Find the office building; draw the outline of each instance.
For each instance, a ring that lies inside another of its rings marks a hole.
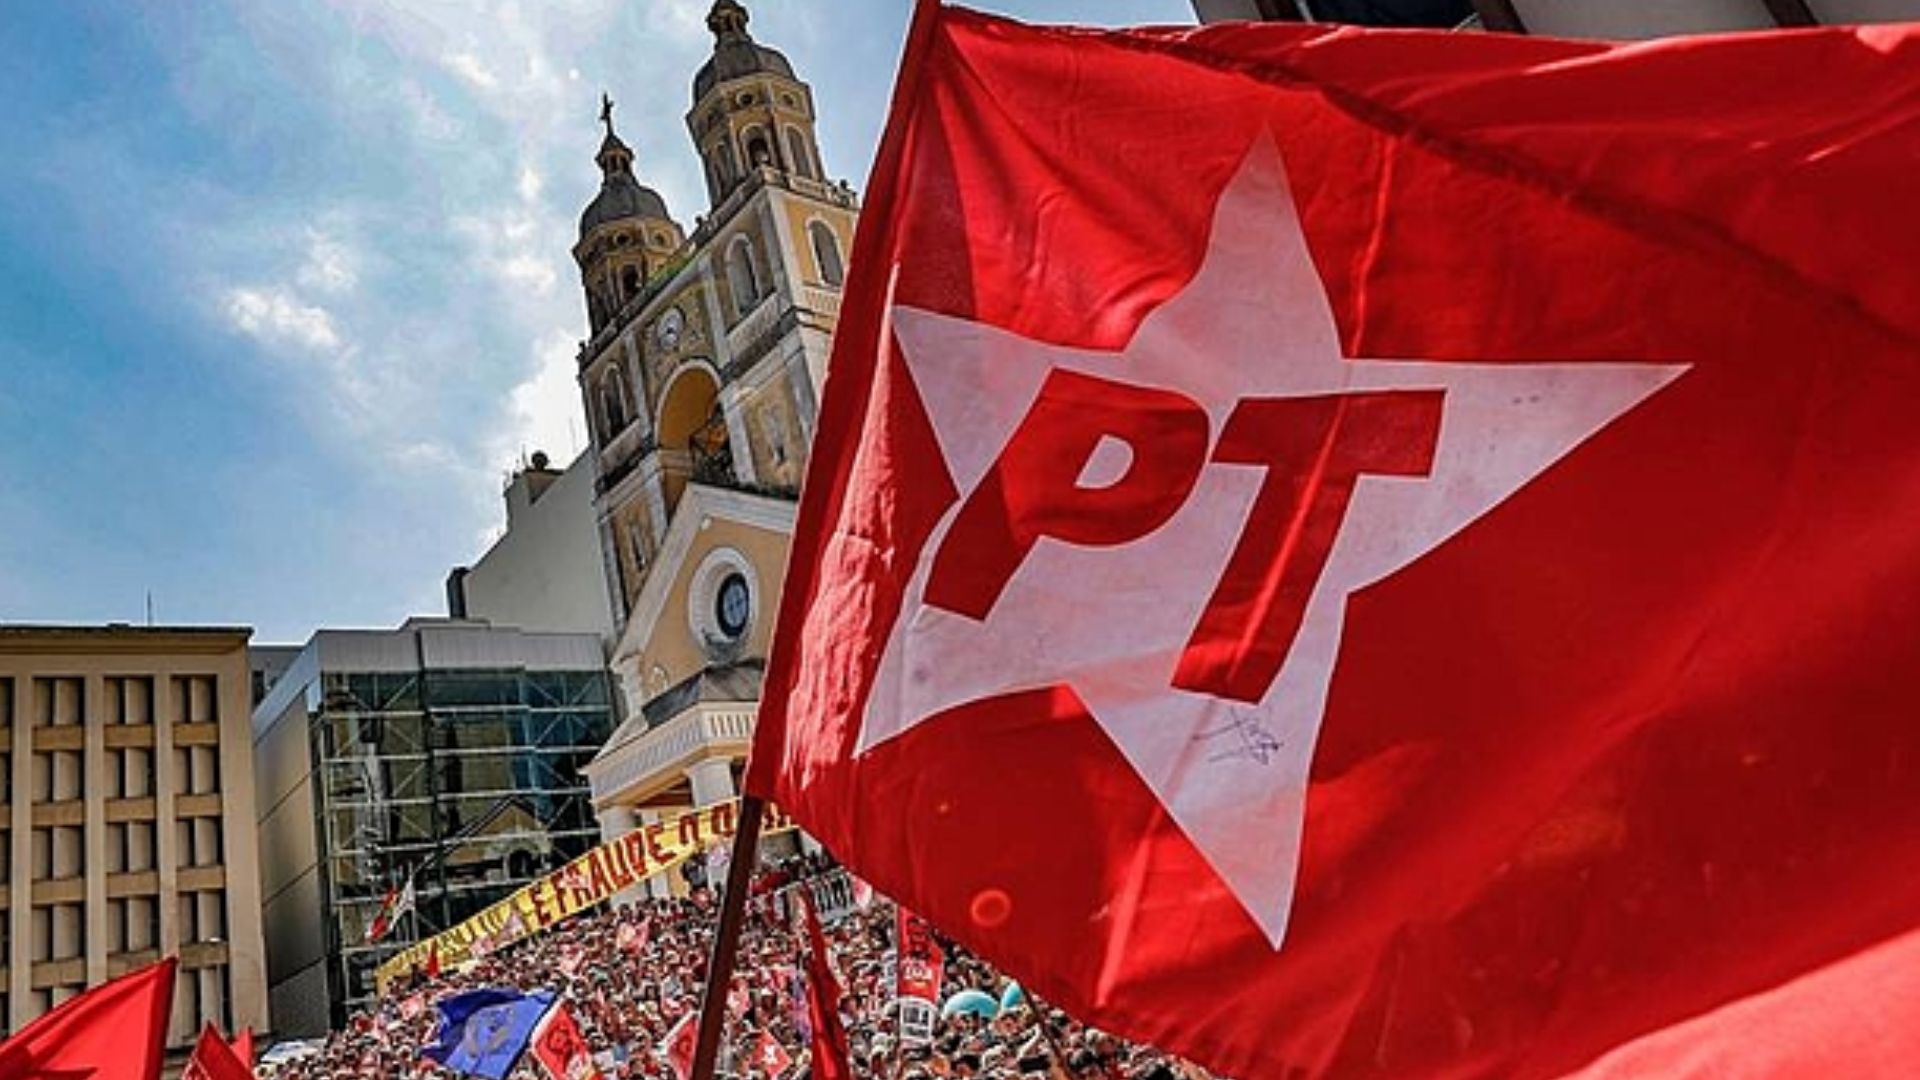
[[[446,929],[586,850],[600,840],[581,769],[610,734],[609,691],[601,639],[595,634],[542,634],[476,621],[416,619],[392,631],[320,631],[310,640],[253,714],[261,790],[259,824],[271,1010],[276,1033],[310,1037],[342,1026],[351,1011],[372,998],[374,968],[404,945]],[[366,934],[389,890],[412,878],[418,906],[385,940],[369,944]]]
[[[267,1027],[249,697],[248,629],[0,626],[0,776],[8,796],[0,803],[0,907],[1,1008],[12,1031],[88,987],[174,954],[181,959],[168,1045],[185,1047],[208,1020],[227,1030]]]
[[[507,529],[472,566],[454,569],[447,581],[449,616],[477,619],[539,632],[597,634],[611,646],[614,633],[613,613],[602,575],[602,556],[594,506],[594,467],[584,454],[564,470],[554,469],[545,453],[534,453],[528,463],[515,471],[504,489]]]

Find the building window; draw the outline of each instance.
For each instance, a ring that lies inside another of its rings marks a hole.
[[[747,131],[744,138],[749,165],[754,168],[770,167],[775,164],[774,155],[769,141],[764,131],[758,128],[752,128]]]
[[[844,284],[844,266],[837,238],[830,227],[823,222],[815,221],[809,225],[809,233],[816,261],[822,280],[828,285],[837,287]]]
[[[744,575],[736,572],[727,576],[721,584],[716,595],[716,617],[718,629],[729,639],[737,639],[745,633],[750,617],[750,598],[749,587]]]
[[[798,128],[788,128],[787,133],[787,142],[791,170],[806,179],[817,179],[817,173],[813,165],[811,154],[804,134]]]
[[[623,272],[622,280],[624,289],[624,295],[626,299],[630,299],[641,291],[642,283],[639,271],[633,267],[627,267]]]
[[[606,426],[606,439],[610,440],[624,430],[630,422],[627,406],[627,389],[624,377],[619,368],[614,366],[602,384],[602,409],[604,422]]]
[[[737,315],[743,317],[755,307],[762,294],[754,246],[750,238],[740,237],[735,240],[728,250],[727,263],[727,276]]]

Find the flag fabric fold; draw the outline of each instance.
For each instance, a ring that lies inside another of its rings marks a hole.
[[[415,909],[416,899],[414,878],[410,875],[402,885],[390,888],[374,918],[367,926],[365,933],[365,944],[376,944],[390,935],[402,917]]]
[[[541,1021],[532,1038],[532,1053],[553,1080],[599,1080],[601,1074],[594,1062],[591,1049],[566,1003],[560,1000],[552,1006]]]
[[[84,1077],[88,1080],[156,1080],[162,1065],[177,962],[170,958],[93,988],[57,1006],[0,1043],[0,1077],[28,1079],[43,1077]]]
[[[1063,1009],[1237,1077],[1625,1076],[1642,1061],[1815,1062],[1834,1075],[1905,1076],[1920,1059],[1915,983],[1892,961],[1920,929],[1920,686],[1920,386],[1920,210],[1906,192],[1920,149],[1920,25],[1608,43],[1272,24],[1129,32],[1043,28],[921,3],[855,243],[745,786],[776,803],[859,874]]]
[[[809,890],[797,889],[792,892],[803,925],[806,947],[804,986],[806,995],[811,1075],[815,1080],[851,1080],[854,1075],[849,1058],[849,1044],[839,1010],[842,989],[831,962],[824,933]]]
[[[212,1023],[207,1023],[203,1028],[182,1075],[182,1080],[253,1080],[254,1076],[249,1059],[240,1058]]]
[[[553,1004],[554,996],[546,992],[525,993],[505,988],[481,988],[449,996],[436,1003],[441,1015],[433,1043],[425,1048],[422,1054],[456,1074],[494,1080],[505,1080],[533,1039],[534,1032]]]

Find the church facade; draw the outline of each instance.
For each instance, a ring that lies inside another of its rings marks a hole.
[[[859,203],[848,185],[827,180],[818,149],[813,94],[783,54],[753,40],[747,10],[734,0],[717,0],[708,16],[715,51],[695,77],[687,127],[704,168],[709,205],[689,233],[635,173],[635,153],[615,133],[609,102],[602,114],[607,130],[597,158],[603,185],[583,214],[574,256],[582,275],[591,336],[579,354],[579,381],[588,416],[604,574],[617,630],[610,663],[625,706],[625,721],[587,770],[604,834],[615,836],[643,823],[734,796],[750,739],[801,477],[805,467]]]

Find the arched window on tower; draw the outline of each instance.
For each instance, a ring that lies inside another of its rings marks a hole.
[[[748,129],[743,138],[748,162],[751,168],[771,167],[776,164],[772,147],[765,131],[757,127]]]
[[[737,315],[743,317],[755,307],[762,294],[754,245],[751,238],[742,236],[735,239],[728,251],[726,265],[728,282]]]
[[[799,128],[788,128],[786,134],[790,169],[795,173],[807,179],[814,179],[818,177],[805,136]]]
[[[642,277],[638,268],[630,266],[623,271],[622,279],[623,287],[623,299],[630,299],[641,291],[642,285]]]
[[[709,157],[717,180],[719,192],[723,195],[730,190],[739,175],[738,162],[731,142],[724,139],[715,145]]]
[[[601,407],[605,428],[605,441],[610,441],[626,429],[631,419],[628,407],[629,398],[626,381],[620,367],[614,366],[601,384]]]
[[[843,285],[845,277],[844,265],[838,241],[831,228],[825,222],[815,221],[810,224],[808,229],[817,265],[822,279],[826,284],[837,287]]]

